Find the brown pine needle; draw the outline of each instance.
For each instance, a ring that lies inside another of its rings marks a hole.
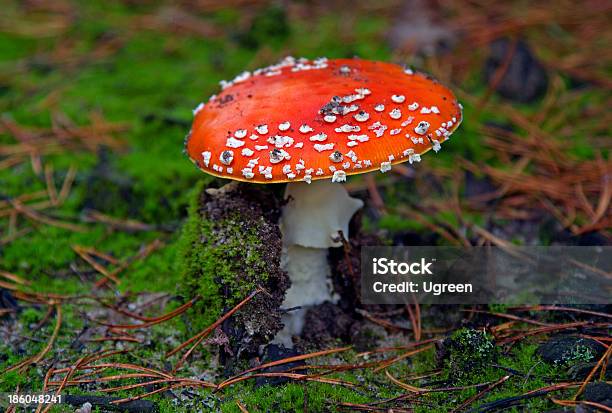
[[[140,324],[113,324],[97,320],[93,320],[95,323],[103,325],[110,328],[119,330],[130,329],[136,329],[149,327],[169,320],[181,314],[191,307],[200,298],[198,297],[193,298],[193,299],[168,313]]]
[[[183,387],[183,383],[176,383],[178,384],[169,385],[141,395],[125,398],[117,400],[111,401],[112,404],[119,404],[126,403],[132,401],[139,400],[146,397],[150,396],[179,387]]]
[[[67,384],[68,380],[73,376],[75,372],[79,367],[87,358],[86,356],[80,358],[76,363],[76,364],[72,366],[63,379],[58,387],[55,394],[58,396]],[[46,389],[49,384],[50,375],[45,377],[45,383],[44,388]],[[51,408],[53,404],[49,404],[44,408],[43,413],[48,412]],[[42,409],[43,405],[39,404],[36,411],[38,413]],[[48,375],[51,370],[47,372]]]
[[[465,309],[461,311],[473,313],[479,313],[492,315],[496,317],[503,318],[515,321],[523,322],[523,323],[536,325],[541,326],[551,326],[551,324],[546,323],[535,320],[525,318],[517,316],[510,314],[493,312],[481,310],[471,309]]]
[[[412,395],[410,396],[419,396],[423,394],[432,393],[442,392],[461,391],[468,389],[477,388],[481,388],[487,386],[494,386],[497,382],[480,383],[462,386],[447,387],[433,388],[422,388],[410,385],[401,381],[394,377],[386,369],[385,372],[386,376],[395,384],[404,389],[409,391]],[[399,396],[399,398],[405,398],[406,394],[402,396]],[[423,376],[428,377],[429,375]]]
[[[218,385],[216,390],[220,390],[233,384],[254,378],[261,377],[278,377],[287,378],[299,381],[310,381],[328,384],[339,385],[350,387],[355,387],[355,384],[344,380],[334,379],[295,373],[277,372],[272,372],[268,373],[255,373],[250,375],[233,378],[225,381]]]
[[[48,191],[44,190],[23,194],[19,196],[12,198],[13,201],[18,201],[22,203],[41,199],[47,196],[47,192]],[[0,200],[0,208],[10,207],[11,205],[10,201],[6,200]]]
[[[221,389],[240,380],[236,380],[247,374],[271,367],[309,359],[328,355],[346,351],[350,349],[351,345],[346,347],[336,348],[291,357],[266,363],[246,370],[226,380],[218,385],[218,389]]]
[[[26,206],[20,202],[15,200],[11,200],[10,203],[16,210],[24,215],[30,219],[34,221],[53,226],[75,232],[85,232],[88,230],[86,228],[80,225],[62,221],[50,218],[37,212],[32,208],[28,206]]]
[[[178,352],[190,344],[194,343],[190,349],[185,353],[177,363],[173,370],[173,372],[177,371],[201,342],[213,331],[226,320],[263,290],[260,286],[259,288],[252,292],[249,296],[244,299],[233,308],[204,330],[166,354],[167,358]]]
[[[139,321],[155,321],[159,317],[151,317],[138,314],[132,311],[130,311],[113,304],[110,304],[100,299],[98,299],[101,305],[127,317],[132,318]]]
[[[25,159],[24,157],[20,155],[15,155],[10,157],[9,157],[0,161],[0,170],[6,169],[22,163],[26,160]]]
[[[8,272],[0,270],[0,277],[3,277],[21,285],[27,286],[31,285],[31,282],[15,274]]]
[[[91,222],[103,223],[113,228],[130,232],[145,231],[151,231],[155,229],[155,226],[131,219],[118,219],[94,210],[88,210],[85,215],[86,221]]]
[[[551,311],[572,312],[589,315],[606,318],[612,318],[612,314],[598,312],[576,308],[570,307],[566,307],[550,305],[534,305],[536,306],[518,307],[512,308],[513,310],[530,311]]]
[[[612,197],[612,178],[609,174],[606,167],[601,157],[601,152],[599,155],[598,163],[601,169],[602,173],[601,185],[602,187],[598,204],[593,217],[590,224],[594,224],[603,218],[607,210],[609,213],[609,208]]]
[[[612,408],[602,404],[594,402],[588,401],[563,400],[556,399],[551,397],[552,402],[559,405],[568,407],[569,406],[577,406],[583,404],[589,406],[594,407],[604,412],[612,412]]]
[[[114,257],[110,255],[97,250],[95,248],[79,247],[80,248],[85,251],[91,256],[97,257],[102,259],[112,264],[117,265],[119,264],[119,260],[118,260]]]
[[[612,345],[609,345],[606,351],[587,376],[582,384],[579,388],[576,393],[571,400],[576,400],[584,390],[597,371],[609,358],[612,353]]]
[[[481,398],[488,393],[493,389],[497,387],[509,379],[511,375],[506,375],[501,378],[495,382],[491,384],[484,389],[478,393],[472,396],[466,400],[457,407],[450,412],[451,413],[459,412],[469,406],[475,401]]]
[[[420,306],[414,294],[410,294],[411,297],[414,304],[414,311],[411,304],[407,304],[405,307],[407,311],[413,328],[413,332],[415,341],[419,342],[421,339],[421,321]]]
[[[427,346],[412,350],[395,357],[383,362],[381,365],[372,371],[376,372],[387,368],[393,364],[419,353],[433,348],[433,345],[427,345]]]
[[[410,392],[415,393],[427,392],[429,390],[428,389],[416,387],[403,382],[402,382],[391,375],[387,369],[385,369],[385,373],[388,378],[395,384],[404,389]]]
[[[53,177],[54,170],[51,164],[46,164],[44,170],[44,172],[47,189],[48,195],[52,205],[58,205],[58,196],[57,189]]]
[[[528,331],[506,339],[501,340],[498,344],[505,344],[513,342],[522,339],[526,337],[531,336],[548,333],[554,331],[569,329],[580,327],[588,325],[593,323],[586,321],[582,322],[578,322],[562,324],[548,326],[540,328],[533,329]]]
[[[77,255],[78,255],[100,274],[116,283],[116,284],[120,284],[120,280],[113,274],[108,271],[105,267],[97,262],[92,256],[97,254],[92,253],[92,249],[83,246],[75,245],[71,247]]]
[[[66,385],[79,385],[83,384],[100,382],[113,381],[124,379],[139,378],[158,378],[158,375],[139,373],[128,373],[130,374],[125,374],[92,378],[92,379],[75,378],[75,379],[66,381]],[[49,381],[48,386],[57,386],[61,385],[63,381]]]
[[[99,369],[108,368],[117,369],[132,370],[152,374],[160,378],[171,379],[175,378],[171,374],[158,370],[141,366],[135,364],[127,363],[102,363],[94,365],[88,364],[84,365],[84,368],[89,369]],[[58,372],[58,370],[55,371]]]
[[[139,252],[134,255],[122,261],[118,267],[111,271],[112,276],[116,276],[126,269],[137,260],[143,259],[150,255],[150,254],[163,246],[163,243],[159,239],[155,239],[155,240],[143,247]],[[106,284],[110,280],[107,278],[102,278],[95,283],[95,287],[99,288]]]
[[[44,394],[46,394],[48,386],[49,381],[51,377],[52,371],[52,369],[49,369],[46,373],[44,378],[42,392]],[[37,406],[36,413],[39,413],[43,406],[44,405],[40,404]]]
[[[63,203],[68,197],[76,176],[77,169],[72,165],[67,172],[58,196],[58,202]]]
[[[61,326],[62,320],[62,314],[61,305],[57,304],[54,304],[56,312],[56,324],[52,334],[48,341],[46,346],[37,354],[22,361],[16,365],[4,370],[3,374],[11,371],[18,370],[23,373],[26,369],[26,368],[32,364],[35,364],[41,361],[44,357],[51,349],[58,335]]]
[[[0,288],[2,288],[13,291],[17,291],[19,287],[18,286],[11,283],[3,282],[5,281],[0,281]]]
[[[396,331],[410,331],[410,328],[393,324],[392,322],[386,320],[372,315],[366,311],[361,309],[356,309],[357,314],[358,313],[368,320],[385,328]]]
[[[236,401],[236,404],[239,409],[240,409],[241,413],[249,413],[245,406],[242,403],[238,401]]]
[[[418,342],[414,342],[404,346],[386,347],[378,348],[373,350],[367,351],[357,354],[357,357],[365,357],[374,354],[387,352],[394,351],[398,351],[410,349],[416,347],[427,344],[435,342],[442,340],[438,338],[432,338]]]
[[[174,378],[168,379],[164,378],[164,379],[151,380],[151,381],[125,385],[108,388],[101,389],[100,391],[108,393],[112,392],[121,391],[150,386],[158,384],[167,383],[180,383],[184,385],[200,386],[202,387],[215,388],[216,386],[212,383],[207,382],[198,380],[182,378]]]
[[[89,342],[104,342],[108,341],[119,342],[121,341],[130,342],[142,343],[143,341],[142,340],[135,337],[127,336],[113,336],[111,337],[103,337],[93,338],[86,340]]]

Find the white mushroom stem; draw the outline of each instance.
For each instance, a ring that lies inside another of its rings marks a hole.
[[[284,309],[299,307],[302,309],[289,312],[283,316],[284,328],[277,335],[274,341],[292,348],[292,336],[301,334],[304,322],[304,317],[308,307],[321,304],[326,301],[335,302],[330,276],[330,270],[327,259],[328,249],[342,246],[339,230],[348,238],[348,228],[349,222],[354,213],[364,205],[360,199],[351,198],[345,188],[340,183],[331,183],[325,179],[311,183],[291,183],[287,185],[285,196],[287,203],[283,208],[280,224],[283,240],[283,253],[280,264],[288,274],[292,284],[286,294],[283,304]]]

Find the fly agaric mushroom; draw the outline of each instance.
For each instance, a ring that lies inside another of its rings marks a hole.
[[[231,81],[221,81],[222,92],[194,110],[194,124],[186,142],[186,150],[190,158],[200,169],[215,176],[254,183],[288,183],[285,196],[289,203],[283,208],[280,224],[285,252],[282,262],[292,282],[283,307],[305,307],[333,299],[328,280],[327,249],[341,245],[338,236],[339,230],[348,237],[348,223],[352,216],[362,205],[362,201],[350,197],[342,185],[347,176],[377,170],[388,172],[395,163],[420,161],[420,156],[432,148],[436,153],[462,120],[462,109],[451,91],[428,76],[388,63],[355,59],[296,59],[289,57],[276,65],[241,74]],[[301,332],[303,316],[286,317],[281,341],[290,346],[290,335]]]

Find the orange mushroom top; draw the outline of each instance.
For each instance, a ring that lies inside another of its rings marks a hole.
[[[376,170],[387,172],[394,163],[420,161],[420,155],[431,149],[437,152],[441,145],[458,126],[462,118],[462,108],[451,91],[430,77],[389,63],[356,59],[296,59],[288,57],[278,64],[251,72],[245,72],[229,82],[221,81],[222,92],[194,110],[195,120],[186,141],[186,153],[198,167],[214,176],[258,183],[305,181],[330,178],[335,182],[344,182],[346,176]]]

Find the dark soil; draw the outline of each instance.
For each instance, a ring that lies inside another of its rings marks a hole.
[[[595,402],[612,408],[612,385],[604,382],[597,382],[595,383],[589,383],[585,388],[583,396],[584,400]]]
[[[485,76],[489,84],[493,83],[499,70],[506,70],[494,89],[502,96],[510,100],[525,103],[531,102],[542,96],[547,89],[548,77],[545,70],[535,57],[527,43],[519,39],[515,44],[511,39],[503,38],[492,43],[490,47],[490,55],[485,65]]]
[[[573,336],[560,336],[551,338],[539,347],[538,353],[544,361],[551,363],[562,364],[566,364],[575,361],[581,357],[585,357],[584,361],[589,361],[592,359],[599,359],[603,354],[606,349],[595,340]]]

